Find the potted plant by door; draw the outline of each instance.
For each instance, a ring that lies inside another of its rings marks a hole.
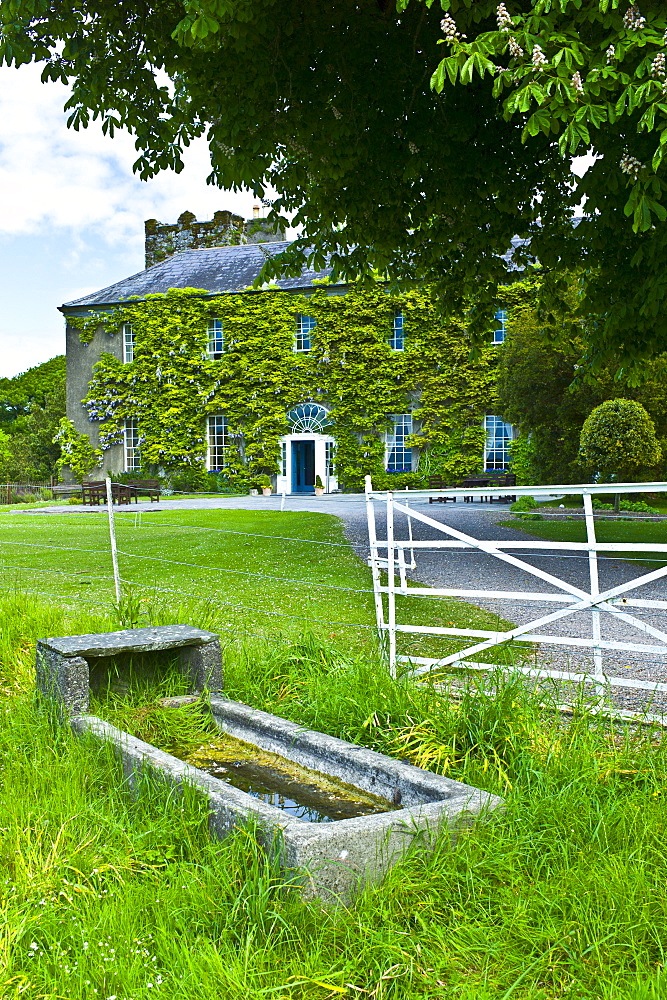
[[[316,496],[322,496],[324,493],[324,489],[321,477],[318,474],[315,478],[315,492]]]
[[[265,496],[270,496],[272,492],[271,481],[270,477],[266,474],[258,477],[256,481],[258,486],[262,488],[262,494]]]

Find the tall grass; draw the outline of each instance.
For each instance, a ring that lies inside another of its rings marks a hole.
[[[667,908],[667,741],[659,729],[622,727],[581,712],[569,721],[539,705],[549,694],[525,687],[519,678],[495,678],[492,688],[470,684],[456,703],[439,690],[390,678],[382,664],[369,657],[342,657],[310,635],[270,643],[230,641],[225,648],[226,694],[504,795],[505,812],[468,830],[452,850],[444,837],[431,854],[417,848],[377,886],[366,889],[350,907],[326,908],[300,900],[290,881],[261,850],[251,828],[240,829],[223,842],[210,842],[200,801],[193,795],[178,796],[147,780],[138,797],[129,796],[119,766],[107,749],[54,726],[32,697],[32,642],[41,635],[91,631],[114,622],[94,613],[41,606],[18,594],[0,601],[2,698],[0,713],[0,997],[209,1000],[274,997],[314,1000],[338,997],[485,1000],[556,1000],[562,998],[656,1000],[666,995],[665,952]]]

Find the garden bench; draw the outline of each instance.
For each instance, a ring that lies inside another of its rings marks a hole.
[[[433,475],[428,477],[428,489],[448,489],[452,488],[452,484],[447,482],[444,476],[440,475]],[[429,497],[429,504],[436,502],[441,502],[445,503],[448,501],[456,502],[456,497],[451,496],[442,496],[438,497]]]
[[[106,480],[83,483],[81,487],[82,495],[82,503],[85,505],[98,505],[107,503]],[[111,483],[112,503],[123,504],[129,504],[131,499],[131,494],[126,484],[118,483]]]
[[[155,627],[42,639],[37,642],[36,655],[36,669],[37,689],[44,696],[54,701],[61,715],[82,714],[88,712],[90,691],[90,660],[101,657],[110,657],[125,653],[140,653],[175,650],[179,652],[179,668],[188,676],[192,691],[222,691],[222,668],[219,638],[216,634],[183,625]]]
[[[134,499],[137,503],[140,496],[149,498],[151,502],[158,502],[161,497],[161,484],[159,479],[147,479],[145,480],[138,480],[130,481],[124,484],[127,488],[129,493],[130,499]]]
[[[56,485],[51,488],[55,499],[64,499],[77,496],[81,497],[82,493],[81,485],[77,483],[65,484]]]
[[[463,483],[463,488],[474,488],[510,486],[516,486],[516,475],[502,471],[495,472],[491,470],[483,474],[466,477]],[[480,497],[480,502],[514,502],[516,497],[508,494],[507,495],[497,496]],[[475,498],[471,495],[464,495],[464,502],[473,502]]]

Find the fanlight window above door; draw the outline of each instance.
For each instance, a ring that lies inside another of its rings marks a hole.
[[[323,433],[330,423],[328,411],[318,403],[305,403],[294,408],[287,413],[287,419],[293,433]]]

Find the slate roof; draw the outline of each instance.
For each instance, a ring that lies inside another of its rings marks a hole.
[[[217,294],[244,291],[254,282],[267,258],[286,249],[291,244],[288,240],[267,243],[195,249],[180,252],[147,269],[89,295],[66,303],[59,307],[62,311],[79,307],[96,307],[117,304],[133,296],[142,298],[149,294],[166,292],[171,288],[192,288],[201,289]],[[305,269],[298,278],[278,278],[275,282],[280,289],[294,290],[312,287],[313,279],[327,277],[331,272],[331,268],[320,271]]]

